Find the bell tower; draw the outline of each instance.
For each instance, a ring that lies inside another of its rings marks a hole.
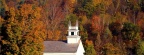
[[[78,27],[78,20],[76,21],[76,25],[74,26],[71,25],[71,21],[70,20],[68,25],[68,27],[69,25],[68,30],[67,43],[78,43],[78,42],[80,39]]]

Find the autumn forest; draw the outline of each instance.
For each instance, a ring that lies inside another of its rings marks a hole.
[[[53,41],[66,40],[67,33],[68,27],[68,22],[71,21],[73,26],[78,19],[79,23],[79,27],[81,39],[85,50],[85,55],[144,55],[144,0],[0,0],[0,45],[1,43],[0,55],[42,55],[42,53],[44,49],[43,42],[47,40],[49,41]]]

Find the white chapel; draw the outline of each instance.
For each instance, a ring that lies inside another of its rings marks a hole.
[[[84,55],[84,51],[85,53],[81,40],[80,39],[78,27],[78,21],[76,21],[76,25],[74,26],[72,26],[70,20],[69,23],[68,27],[69,26],[68,28],[68,32],[67,41],[44,41],[45,50],[44,51],[43,55]]]

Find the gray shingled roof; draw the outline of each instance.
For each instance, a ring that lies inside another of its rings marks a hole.
[[[77,43],[69,44],[63,41],[44,41],[44,47],[45,45],[44,52],[55,53],[53,52],[60,53],[75,53],[77,50],[79,44]]]

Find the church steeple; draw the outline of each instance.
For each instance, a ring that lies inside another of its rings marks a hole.
[[[68,27],[69,25],[68,30],[67,42],[70,43],[78,43],[78,42],[80,39],[78,27],[78,21],[77,19],[76,24],[75,26],[71,26],[71,22],[69,20],[69,24]]]

